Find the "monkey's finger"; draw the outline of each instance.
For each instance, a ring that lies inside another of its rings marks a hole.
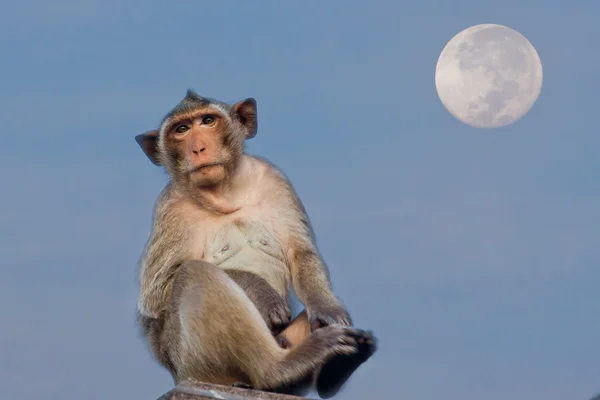
[[[339,343],[342,344],[350,346],[357,347],[357,341],[353,336],[349,335],[345,336],[341,336],[338,340]]]
[[[270,313],[269,314],[269,318],[272,322],[273,324],[280,325],[285,325],[289,322],[291,318],[291,314],[288,314],[283,311],[279,311],[277,310]]]
[[[358,350],[356,346],[340,344],[341,345],[335,345],[333,348],[334,353],[342,355],[351,355],[355,354]]]
[[[272,324],[270,329],[273,336],[276,336],[280,334],[287,326],[283,324]]]
[[[312,317],[314,318],[311,318],[310,323],[311,331],[314,331],[327,325],[323,323],[322,320],[316,317]]]
[[[353,337],[357,340],[360,338],[365,338],[363,337],[367,336],[367,332],[364,330],[358,328],[350,327],[344,327],[344,331],[346,335]]]
[[[343,325],[350,326],[354,325],[351,317],[347,311],[346,313],[345,309],[342,313],[336,315],[337,318],[339,323]]]
[[[345,326],[349,326],[351,325],[347,319],[343,318],[338,318],[334,315],[330,315],[322,314],[318,313],[311,316],[311,330],[315,330],[323,327],[328,325],[337,324]]]

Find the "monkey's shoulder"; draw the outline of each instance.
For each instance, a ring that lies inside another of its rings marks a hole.
[[[276,182],[280,184],[288,184],[289,180],[287,176],[284,171],[271,161],[264,157],[256,155],[245,154],[244,156],[247,162],[259,177],[265,180],[272,181]]]
[[[267,159],[256,155],[246,155],[246,162],[252,172],[254,179],[251,180],[253,184],[250,190],[256,193],[255,198],[260,198],[262,204],[270,203],[270,207],[280,207],[287,208],[291,206],[302,209],[302,205],[293,185],[288,177],[283,170]]]
[[[177,189],[173,182],[169,181],[161,191],[158,196],[154,206],[154,212],[156,217],[159,214],[168,214],[171,212],[176,212],[180,208],[188,208],[192,205],[188,197],[181,191]]]

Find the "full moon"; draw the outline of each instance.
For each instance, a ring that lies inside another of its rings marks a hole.
[[[541,61],[533,45],[520,33],[505,26],[494,24],[482,24],[470,27],[458,33],[447,43],[438,59],[435,74],[435,84],[440,100],[449,113],[462,122],[476,128],[495,128],[512,124],[525,115],[536,101],[541,91],[543,76]]]

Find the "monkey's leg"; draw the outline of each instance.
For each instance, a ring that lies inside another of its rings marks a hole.
[[[337,355],[328,361],[320,369],[315,370],[315,387],[318,393],[321,398],[329,398],[335,395],[347,381],[357,368],[369,358],[377,350],[376,340],[371,332],[364,332],[364,335],[358,339],[359,347],[356,353],[349,355]],[[310,334],[310,323],[305,309],[303,310],[277,338],[280,344],[285,348],[292,348],[298,345],[308,338]]]
[[[306,310],[304,310],[299,314],[298,314],[280,334],[275,337],[281,347],[288,349],[295,347],[308,338],[310,334],[310,324],[307,315]]]
[[[279,334],[288,324],[291,318],[291,311],[287,300],[280,295],[266,280],[256,274],[245,271],[237,270],[225,270],[229,277],[235,281],[243,290],[259,311],[263,317],[274,336]]]
[[[164,340],[173,344],[169,355],[175,367],[177,380],[190,379],[213,383],[232,384],[236,382],[247,383],[256,389],[282,391],[302,381],[313,374],[314,370],[337,354],[354,354],[358,348],[358,340],[364,335],[364,331],[350,327],[331,325],[316,331],[292,350],[283,349],[277,343],[259,312],[239,286],[222,270],[209,263],[201,261],[188,261],[181,265],[173,278],[172,303],[165,331]]]

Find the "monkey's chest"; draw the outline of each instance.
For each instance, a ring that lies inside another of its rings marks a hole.
[[[245,221],[243,224],[233,223],[222,227],[207,237],[204,254],[204,259],[224,269],[242,270],[254,273],[264,278],[282,295],[287,296],[290,278],[290,274],[285,261],[285,253],[282,245],[272,231],[262,224]]]

